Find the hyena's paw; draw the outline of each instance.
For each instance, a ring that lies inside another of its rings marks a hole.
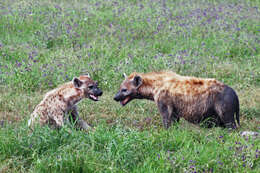
[[[78,120],[77,127],[78,129],[84,131],[88,132],[93,131],[94,128],[87,123],[83,120],[79,119],[81,120]]]

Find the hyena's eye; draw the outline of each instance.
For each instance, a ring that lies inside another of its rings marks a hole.
[[[93,89],[94,86],[93,85],[89,85],[88,87],[89,89]]]
[[[127,92],[127,89],[122,89],[121,92]]]

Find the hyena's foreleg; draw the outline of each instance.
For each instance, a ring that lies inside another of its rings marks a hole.
[[[171,119],[172,111],[173,111],[172,108],[162,101],[158,101],[157,105],[160,113],[163,119],[163,124],[166,129],[168,129],[170,126],[172,122],[172,117]]]
[[[76,128],[83,130],[90,130],[91,128],[92,127],[88,125],[85,121],[80,118],[77,110],[77,106],[74,106],[71,108],[70,115],[69,119],[72,124],[75,124]]]
[[[171,114],[170,116],[172,123],[179,122],[180,118],[179,116],[175,111],[173,107],[169,107],[169,108],[171,111],[170,110]]]

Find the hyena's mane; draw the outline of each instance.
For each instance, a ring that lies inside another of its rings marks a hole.
[[[143,85],[141,86],[141,90],[149,89],[154,91],[158,93],[160,90],[170,92],[168,93],[172,96],[197,96],[203,94],[212,92],[216,92],[222,90],[224,85],[220,82],[214,79],[208,78],[201,78],[185,76],[182,76],[170,71],[159,71],[161,72],[139,73],[135,73],[137,72],[132,73],[129,77],[130,80],[134,78],[137,75],[141,77],[143,81]]]
[[[158,72],[140,73],[134,72],[129,75],[128,79],[131,80],[136,76],[140,76],[142,79],[143,85],[146,86],[153,86],[160,87],[155,85],[161,85],[159,84],[164,83],[168,81],[169,80],[174,79],[181,80],[183,77],[173,72],[167,71],[160,71]]]

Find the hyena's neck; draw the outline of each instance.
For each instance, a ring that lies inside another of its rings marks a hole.
[[[83,91],[79,90],[81,89],[70,88],[69,90],[65,91],[64,96],[65,102],[67,102],[68,107],[74,106],[75,105],[79,102],[84,98],[84,95]]]
[[[145,85],[141,86],[138,90],[138,94],[140,99],[145,99],[152,100],[153,102],[154,98],[154,87],[150,85]]]
[[[72,106],[75,105],[80,102],[83,98],[84,97],[78,96],[71,96],[68,102],[68,105]]]
[[[78,103],[84,98],[84,94],[83,93],[79,93],[73,96],[71,96],[71,103],[72,105],[76,105]]]

